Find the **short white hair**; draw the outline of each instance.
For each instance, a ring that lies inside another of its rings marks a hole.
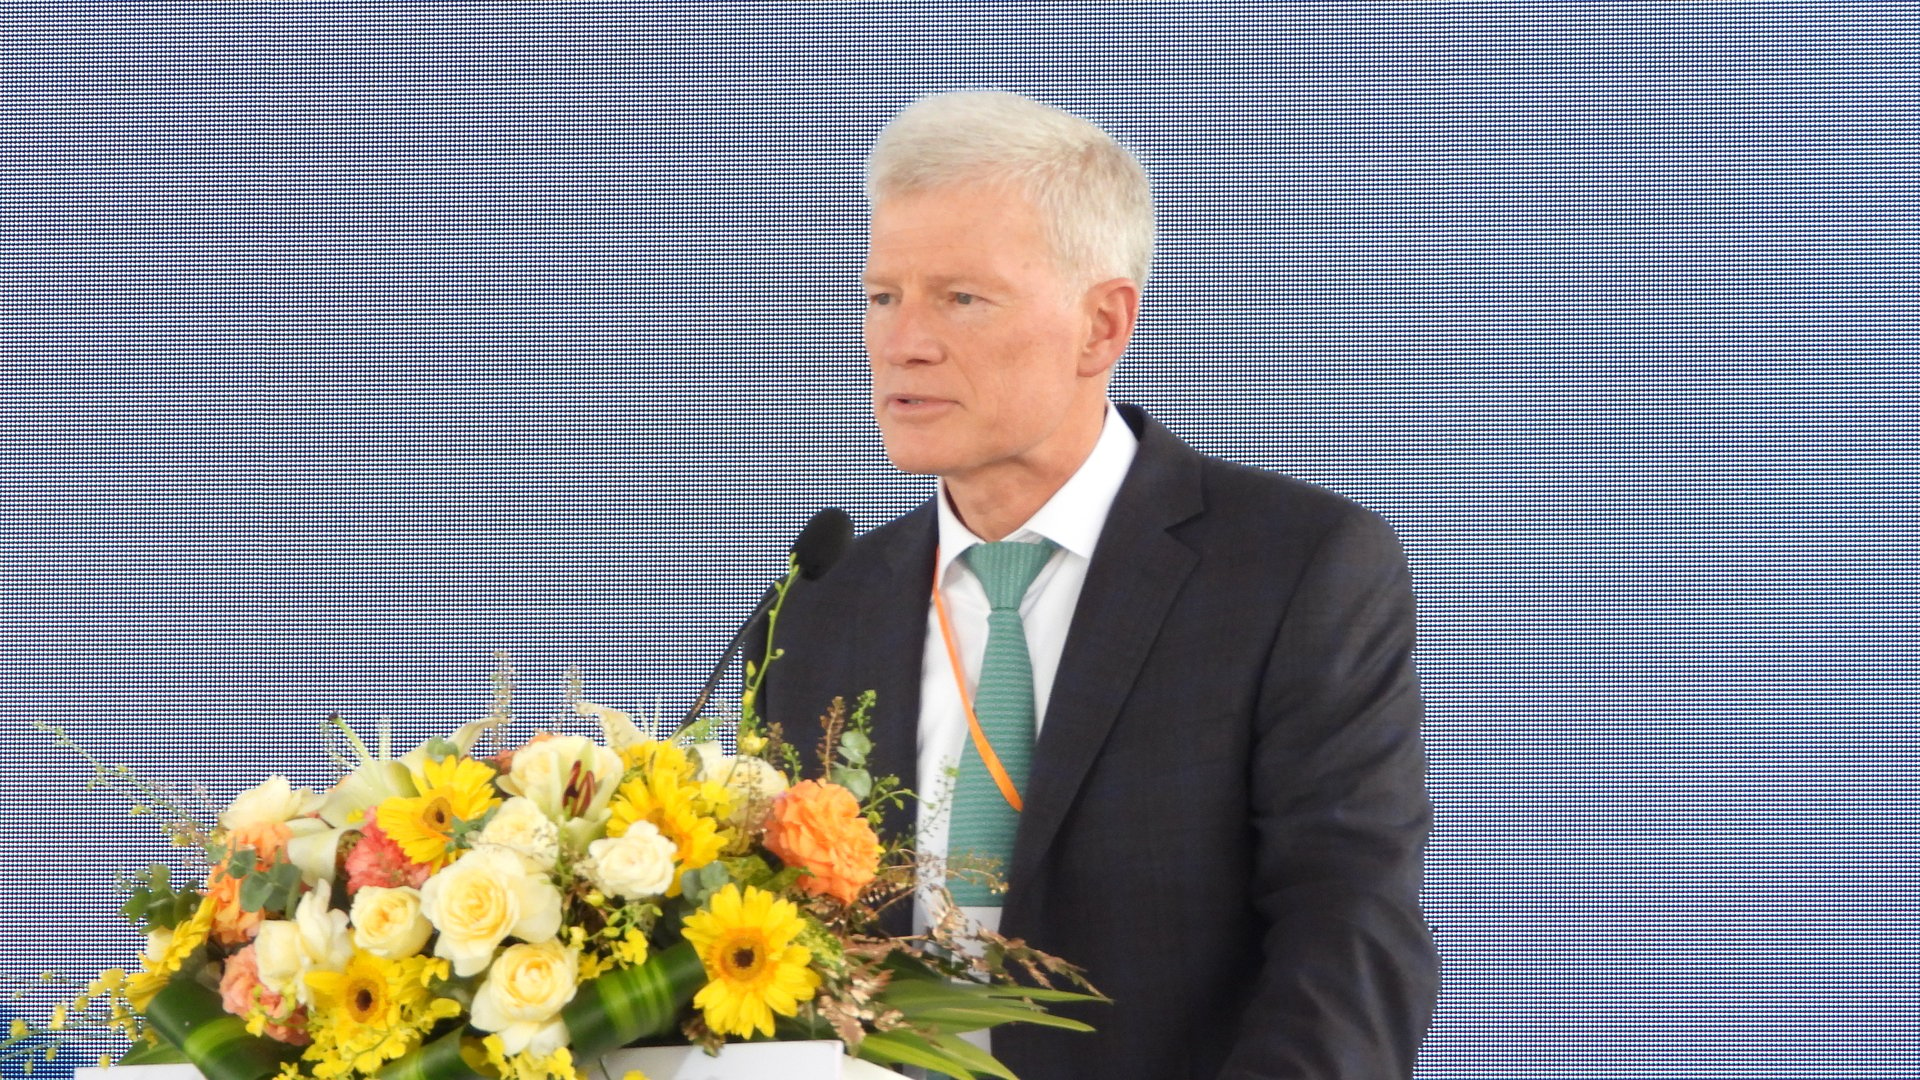
[[[894,117],[876,139],[867,162],[866,193],[875,205],[890,196],[962,183],[1009,182],[1035,202],[1065,273],[1087,284],[1119,276],[1144,284],[1151,266],[1155,229],[1150,185],[1144,169],[1132,153],[1092,122],[1017,94],[995,91],[965,91],[934,94],[917,100]]]

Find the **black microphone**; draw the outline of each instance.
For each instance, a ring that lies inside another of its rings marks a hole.
[[[843,555],[852,538],[853,528],[849,515],[839,508],[829,507],[816,512],[799,533],[790,550],[791,570],[781,581],[790,585],[793,579],[816,580],[829,571]],[[751,630],[765,617],[781,594],[780,582],[767,590],[749,616],[733,636],[674,736],[675,740],[692,726],[721,680],[727,666],[739,651]]]

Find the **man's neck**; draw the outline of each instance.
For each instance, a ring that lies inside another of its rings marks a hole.
[[[945,477],[942,485],[952,508],[966,528],[987,542],[1003,540],[1031,519],[1075,474],[1092,453],[1102,434],[1108,406],[1103,397],[1098,414],[1059,451],[1035,461],[1009,462],[992,473]]]

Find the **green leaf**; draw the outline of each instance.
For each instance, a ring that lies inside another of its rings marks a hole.
[[[145,1013],[155,1030],[184,1053],[208,1080],[265,1080],[280,1073],[280,1064],[298,1057],[299,1049],[248,1033],[242,1020],[225,1012],[218,992],[190,978],[176,978],[156,995]]]
[[[198,893],[176,893],[172,899],[171,911],[168,915],[168,920],[165,925],[170,928],[177,927],[180,923],[190,919],[197,909],[202,899]],[[153,921],[153,912],[149,911],[149,922]]]
[[[298,887],[301,882],[301,874],[298,865],[292,862],[284,862],[274,866],[269,873],[270,878],[276,886],[285,889]]]
[[[927,1036],[929,1042],[976,1074],[983,1074],[1007,1080],[1019,1080],[1016,1076],[994,1056],[953,1033],[940,1033]]]
[[[842,736],[839,743],[841,757],[851,766],[862,767],[866,764],[867,755],[871,753],[873,746],[871,739],[860,731],[847,731]]]
[[[704,906],[708,899],[726,885],[731,879],[725,865],[715,862],[694,870],[684,872],[681,879],[683,897],[695,908]]]
[[[1025,1010],[1034,1015],[1050,1015],[1042,1012],[1039,1002],[1098,1002],[1106,999],[1078,992],[999,984],[962,983],[918,977],[902,971],[877,996],[880,1001],[914,1019],[935,1010],[988,1008]]]
[[[459,1027],[425,1044],[399,1059],[383,1067],[376,1075],[379,1080],[480,1080],[480,1076],[466,1063],[461,1053],[463,1039],[466,1035],[465,1027]]]
[[[691,944],[684,942],[654,954],[644,965],[615,971],[582,983],[572,1001],[561,1012],[573,1053],[583,1059],[595,1059],[618,1047],[671,1030],[677,1018],[707,979],[700,957]]]
[[[260,875],[250,875],[242,881],[238,894],[238,900],[242,909],[249,912],[259,912],[265,906],[273,891],[273,885],[268,877]]]
[[[967,1031],[998,1026],[1009,1023],[1025,1023],[1065,1030],[1092,1032],[1093,1026],[1074,1019],[1049,1013],[1039,1008],[1003,1002],[990,1002],[968,1007],[934,1008],[913,1013],[910,1018],[915,1022],[933,1025],[944,1031]]]
[[[830,779],[835,783],[845,788],[858,800],[865,800],[872,791],[872,778],[866,770],[836,765],[831,770]]]
[[[923,1036],[906,1030],[870,1033],[862,1039],[856,1057],[887,1067],[906,1065],[927,1069],[958,1080],[974,1080],[974,1074],[966,1065],[947,1054]]]
[[[116,1064],[120,1067],[185,1063],[190,1062],[185,1054],[169,1043],[154,1044],[142,1042],[132,1047]]]

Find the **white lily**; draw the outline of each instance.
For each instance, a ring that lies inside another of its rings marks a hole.
[[[336,828],[357,828],[365,824],[366,811],[384,800],[394,797],[414,797],[418,792],[407,767],[397,760],[368,760],[333,788],[320,808],[320,814],[327,824]]]

